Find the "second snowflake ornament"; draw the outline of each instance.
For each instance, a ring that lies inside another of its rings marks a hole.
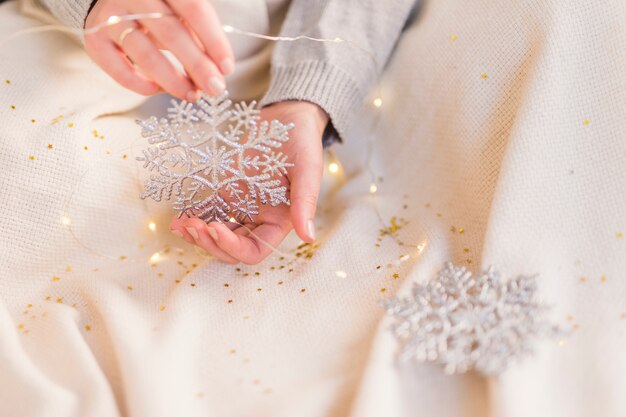
[[[158,201],[174,199],[173,207],[179,217],[186,215],[199,218],[208,223],[212,221],[228,222],[232,217],[241,222],[254,222],[254,218],[259,212],[259,204],[275,206],[289,203],[287,188],[281,179],[292,165],[285,154],[277,151],[289,138],[289,130],[294,128],[294,124],[284,124],[277,120],[261,121],[256,102],[233,104],[226,92],[217,97],[203,96],[195,103],[173,101],[166,118],[151,117],[138,123],[142,128],[142,134],[152,146],[143,151],[143,156],[137,158],[151,173],[141,197]]]

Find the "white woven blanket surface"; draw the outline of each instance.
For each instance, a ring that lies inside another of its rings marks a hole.
[[[140,200],[142,169],[134,159],[146,145],[134,120],[144,99],[119,88],[90,61],[79,44],[62,34],[31,35],[14,40],[0,50],[0,415],[27,417],[170,417],[174,416],[265,417],[487,417],[625,417],[623,391],[626,363],[626,83],[626,3],[547,0],[504,2],[447,0],[427,3],[403,36],[381,82],[382,107],[367,106],[355,131],[332,150],[341,170],[334,175],[326,171],[318,218],[320,246],[302,248],[292,235],[274,256],[258,266],[229,266],[208,258],[169,234],[170,207]],[[535,353],[497,377],[484,378],[475,373],[446,377],[439,365],[399,363],[380,300],[410,291],[412,283],[431,280],[447,260],[476,271],[493,265],[506,276],[538,274],[539,297],[551,306],[551,318],[572,331],[565,338],[537,343]],[[20,15],[13,1],[0,6],[0,38],[41,23]],[[158,99],[139,113],[163,110]]]

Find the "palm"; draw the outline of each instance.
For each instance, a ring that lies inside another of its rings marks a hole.
[[[283,123],[294,123],[295,127],[291,132],[291,139],[283,145],[282,150],[294,165],[283,178],[291,193],[291,207],[283,204],[277,206],[261,205],[253,223],[248,222],[244,225],[236,223],[223,224],[218,222],[212,222],[207,226],[202,220],[191,218],[173,220],[171,228],[180,232],[188,240],[192,241],[214,256],[231,263],[242,262],[254,265],[267,257],[284,238],[294,226],[300,237],[307,241],[314,240],[307,223],[313,217],[321,178],[322,164],[322,153],[321,136],[327,121],[326,117],[316,105],[302,102],[284,102],[263,109],[261,117],[266,120],[279,120]]]

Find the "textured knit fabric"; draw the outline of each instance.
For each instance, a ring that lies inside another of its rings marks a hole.
[[[380,74],[416,1],[412,0],[292,0],[280,35],[289,36],[306,35],[311,37],[331,39],[340,38],[350,42],[350,47],[337,43],[320,43],[305,41],[278,44],[272,56],[272,72],[271,83],[262,104],[266,105],[287,100],[302,100],[317,104],[329,114],[332,124],[340,136],[344,136],[352,125],[353,116],[360,110],[365,97]],[[81,28],[92,0],[40,0],[60,21],[72,27]],[[243,84],[251,93],[239,95],[243,98],[250,98],[267,88],[265,82],[258,82],[255,89]],[[259,62],[248,61],[257,67],[257,77],[261,77],[263,72],[259,66],[268,62],[262,58]],[[243,89],[234,79],[231,84],[235,85],[236,93]],[[241,29],[260,32],[258,28],[246,27]],[[272,48],[265,50],[268,58]],[[281,7],[275,7],[277,13]]]
[[[335,176],[326,171],[318,216],[319,248],[302,247],[294,235],[265,263],[254,267],[226,265],[207,258],[169,233],[170,207],[138,199],[145,173],[135,159],[147,145],[129,110],[145,99],[122,89],[95,67],[78,44],[62,33],[31,34],[0,48],[0,415],[26,417],[552,417],[625,417],[624,387],[626,382],[626,191],[626,70],[626,4],[621,0],[591,3],[585,0],[466,1],[448,0],[427,2],[417,21],[404,32],[381,83],[383,106],[355,116],[356,127],[333,152],[340,169]],[[395,360],[396,345],[378,301],[409,291],[413,282],[429,281],[447,260],[474,270],[492,265],[506,276],[538,274],[539,297],[551,306],[550,318],[571,332],[563,338],[535,344],[535,353],[495,379],[474,374],[445,376],[440,366],[403,364]],[[0,5],[0,37],[42,24],[18,14],[15,2]],[[142,118],[163,110],[144,108]]]

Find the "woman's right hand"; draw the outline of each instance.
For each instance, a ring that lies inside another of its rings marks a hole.
[[[86,49],[93,60],[119,84],[142,95],[153,95],[164,91],[182,100],[195,101],[201,91],[211,95],[217,95],[225,89],[224,77],[234,70],[234,55],[215,10],[208,0],[99,0],[86,19],[86,30],[106,21],[112,16],[158,12],[171,15],[163,18],[121,22],[84,37]],[[184,67],[186,74],[178,70],[163,54],[160,49],[169,50]]]

